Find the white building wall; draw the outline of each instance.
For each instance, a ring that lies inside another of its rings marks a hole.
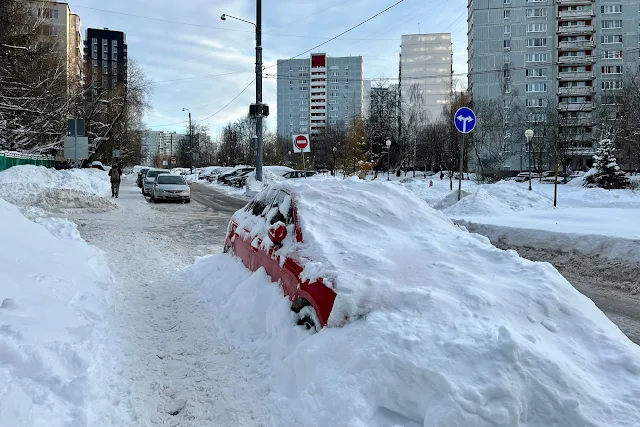
[[[416,86],[422,97],[422,104],[428,120],[437,120],[446,104],[452,88],[452,64],[453,56],[451,37],[451,33],[439,33],[435,34],[414,34],[402,36],[401,55],[401,99],[403,105],[409,105],[411,101],[412,86]]]

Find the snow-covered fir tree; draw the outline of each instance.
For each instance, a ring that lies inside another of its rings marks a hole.
[[[617,163],[615,156],[616,147],[611,139],[602,139],[594,157],[594,163],[593,167],[598,171],[585,179],[585,186],[591,187],[596,186],[607,189],[616,189],[627,188],[629,185],[629,180],[626,176]]]

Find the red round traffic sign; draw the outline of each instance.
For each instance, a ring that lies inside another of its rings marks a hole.
[[[309,145],[309,141],[305,135],[298,135],[295,140],[294,145],[295,143],[296,148],[303,150]]]

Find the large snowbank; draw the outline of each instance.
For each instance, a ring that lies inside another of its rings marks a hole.
[[[260,192],[264,188],[268,186],[272,183],[285,180],[283,176],[285,173],[295,170],[291,168],[282,166],[265,166],[263,169],[263,178],[262,182],[256,180],[255,171],[248,174],[246,182],[246,191],[254,193]]]
[[[346,259],[345,269],[359,272],[358,282],[350,287],[384,288],[386,294],[383,303],[367,315],[340,328],[326,328],[314,335],[294,326],[294,317],[279,287],[269,281],[263,269],[252,274],[236,259],[222,254],[204,258],[184,272],[183,282],[194,286],[188,291],[211,303],[211,322],[232,324],[228,347],[254,350],[256,364],[270,375],[271,396],[291,417],[288,425],[321,426],[436,426],[440,427],[485,426],[628,426],[637,424],[637,409],[640,404],[640,351],[585,297],[580,294],[548,264],[528,262],[513,252],[495,249],[483,238],[463,232],[421,202],[414,211],[403,211],[402,200],[410,196],[384,188],[367,186],[357,192],[367,191],[374,201],[346,208],[349,199],[332,191],[330,204],[325,196],[319,200],[317,218],[325,218],[327,238],[313,243]],[[374,237],[361,232],[360,227],[340,237],[355,217],[376,229]],[[315,222],[307,220],[305,229],[314,228]],[[387,220],[380,220],[381,210],[385,211]],[[335,216],[329,214],[331,207],[337,207]],[[397,245],[403,237],[406,249]]]
[[[81,240],[74,224],[62,219],[41,219],[39,225],[26,219],[15,206],[0,199],[0,221],[3,225],[3,243],[0,247],[0,262],[2,278],[0,282],[0,426],[14,427],[25,426],[107,425],[102,417],[107,416],[113,404],[104,398],[102,369],[113,369],[101,344],[107,335],[105,317],[113,278],[102,253]]]
[[[110,195],[110,181],[106,172],[96,169],[84,169],[56,170],[34,165],[22,165],[12,167],[0,173],[0,197],[19,206],[40,208],[50,212],[63,212],[80,209],[94,211],[107,211],[117,207],[104,197]]]

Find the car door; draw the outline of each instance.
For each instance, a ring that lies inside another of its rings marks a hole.
[[[287,219],[285,215],[289,212],[282,213],[280,208],[284,205],[288,194],[282,190],[278,190],[269,208],[265,210],[265,216],[266,224],[258,236],[258,240],[253,242],[255,266],[254,271],[262,266],[274,282],[278,282],[281,278],[281,269],[278,258],[277,251],[279,247],[274,246],[267,235],[269,227],[279,221],[286,223]]]
[[[260,221],[265,221],[266,212],[277,192],[276,190],[272,189],[258,194],[247,208],[247,212],[250,214],[250,218],[237,225],[235,232],[235,237],[232,246],[235,254],[242,259],[246,267],[255,271],[254,264],[255,264],[254,257],[255,250],[252,244],[256,237],[251,235],[252,230],[255,224]]]

